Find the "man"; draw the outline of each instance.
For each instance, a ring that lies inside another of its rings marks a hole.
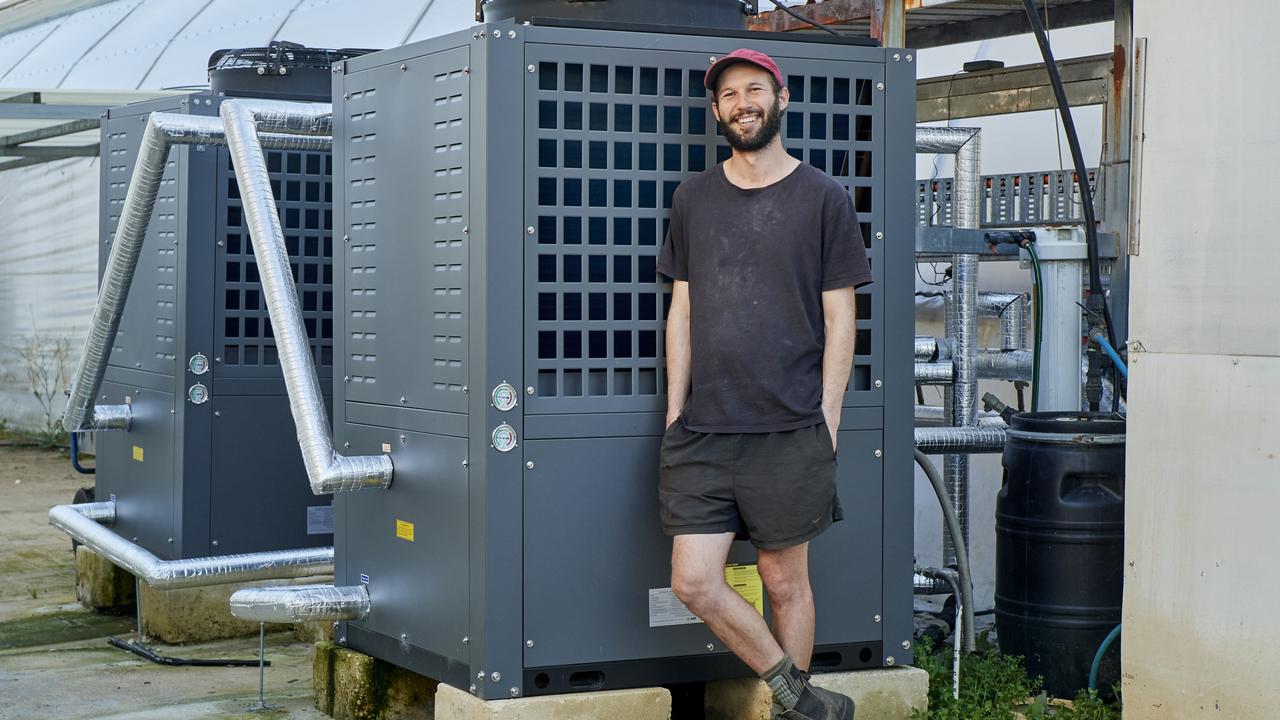
[[[713,63],[705,77],[719,129],[734,151],[726,162],[686,180],[675,192],[668,235],[659,257],[658,270],[675,281],[666,330],[668,393],[667,428],[662,444],[659,494],[664,531],[673,536],[672,587],[678,598],[773,689],[776,715],[787,720],[853,719],[852,699],[811,686],[807,672],[813,648],[815,612],[808,574],[808,543],[841,516],[835,489],[835,453],[841,406],[851,368],[855,329],[855,288],[872,280],[851,199],[844,188],[820,171],[791,157],[782,146],[778,128],[790,98],[776,63],[765,54],[741,48]],[[723,568],[734,537],[748,538],[758,549],[758,568],[773,608],[773,632],[757,611],[725,583]]]

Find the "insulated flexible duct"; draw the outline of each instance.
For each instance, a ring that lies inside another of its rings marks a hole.
[[[953,282],[951,291],[946,296],[948,334],[952,343],[952,360],[955,366],[953,383],[944,394],[944,403],[953,426],[963,428],[975,425],[977,406],[976,348],[977,334],[977,287],[978,259],[976,255],[965,254],[952,257]],[[918,127],[916,131],[916,149],[918,153],[955,153],[955,165],[953,227],[976,230],[979,226],[982,182],[980,172],[981,136],[978,128]],[[969,509],[968,504],[969,460],[965,454],[949,454],[944,460],[944,478],[960,524],[964,541],[969,540]],[[944,565],[954,565],[956,561],[955,548],[949,535],[944,535],[943,559]]]
[[[258,131],[318,133],[330,131],[329,105],[231,99],[224,101],[219,110],[223,123],[271,322],[299,443],[313,493],[320,494],[389,487],[394,474],[389,455],[343,457],[334,450],[328,417],[291,270],[291,266]]]
[[[929,336],[916,336],[914,340],[914,356],[917,363],[922,362],[932,362],[938,360],[938,344],[937,339]]]
[[[983,349],[976,354],[975,361],[975,370],[977,378],[982,379],[1031,381],[1033,373],[1033,353],[1028,350],[1010,350],[1006,351]]]
[[[923,405],[914,405],[914,418],[915,422],[936,423],[945,423],[947,418],[943,408],[939,406]],[[979,412],[977,416],[978,426],[993,425],[1004,427],[1006,423],[998,412]]]
[[[70,387],[70,394],[62,423],[67,432],[129,428],[130,408],[126,405],[95,407],[94,402],[102,382],[151,217],[171,146],[175,144],[222,144],[226,139],[217,118],[166,113],[152,113],[148,118],[102,279],[88,335]],[[290,150],[331,150],[331,138],[273,134],[263,137],[265,147]]]
[[[239,619],[258,622],[291,623],[316,621],[355,620],[365,619],[370,611],[370,599],[365,586],[300,585],[295,586],[252,588],[238,590],[230,598],[231,614]]]
[[[176,560],[162,560],[149,551],[122,537],[108,527],[115,520],[115,502],[97,502],[84,504],[54,506],[49,513],[50,524],[151,586],[164,589],[194,587],[255,580],[292,578],[331,574],[333,570],[333,547],[296,549]]]
[[[914,380],[917,385],[945,385],[953,382],[954,370],[953,362],[948,361],[942,362],[916,362],[914,366]]]
[[[928,454],[940,454],[998,453],[1002,452],[1006,437],[1006,428],[994,424],[974,427],[918,427],[914,429],[915,447]]]

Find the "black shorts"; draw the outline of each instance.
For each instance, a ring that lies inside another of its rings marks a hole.
[[[785,432],[726,434],[689,431],[679,419],[665,433],[661,444],[659,491],[661,521],[666,535],[732,533],[762,549],[782,549],[810,541],[842,516],[835,484],[836,464],[830,434],[825,423]]]

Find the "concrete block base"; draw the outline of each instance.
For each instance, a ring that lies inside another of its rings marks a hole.
[[[436,720],[577,720],[585,718],[607,718],[611,720],[669,720],[671,716],[671,694],[664,688],[646,688],[488,701],[482,700],[468,693],[446,685],[441,685],[436,696]]]
[[[438,682],[399,667],[326,641],[316,643],[313,652],[313,688],[316,707],[322,712],[339,720],[431,720],[436,716],[433,711]]]
[[[258,623],[236,619],[230,614],[229,599],[232,593],[246,587],[332,582],[330,577],[313,577],[295,580],[270,580],[192,588],[168,589],[156,589],[142,583],[140,595],[143,633],[148,638],[171,644],[198,642],[254,635],[258,633]],[[268,629],[283,629],[270,625]]]
[[[914,710],[926,711],[928,704],[928,674],[921,669],[910,667],[899,667],[850,672],[818,674],[812,677],[813,685],[848,695],[855,701],[858,719],[872,720],[909,720]],[[753,678],[709,682],[705,685],[705,720],[770,720],[772,693],[763,681]]]
[[[76,549],[75,561],[76,567],[76,597],[85,608],[99,612],[121,612],[133,606],[135,600],[134,577],[84,545],[79,545]]]

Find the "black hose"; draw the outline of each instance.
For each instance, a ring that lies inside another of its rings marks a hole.
[[[1027,16],[1037,40],[1054,92],[1075,168],[1076,177],[1080,188],[1088,253],[1089,279],[1091,297],[1097,297],[1100,304],[1108,338],[1114,348],[1118,346],[1110,311],[1101,282],[1101,271],[1095,213],[1093,203],[1093,190],[1088,180],[1087,170],[1060,73],[1052,52],[1047,35],[1034,5],[1034,0],[1023,0]]]
[[[128,640],[111,637],[107,642],[112,646],[139,656],[157,664],[171,666],[218,667],[257,667],[261,664],[259,659],[195,659],[179,658],[161,655],[148,646]],[[262,661],[261,665],[270,667],[271,661]]]
[[[73,432],[68,434],[70,435],[70,457],[72,466],[75,471],[81,474],[96,474],[96,468],[86,468],[79,463],[78,433]]]

